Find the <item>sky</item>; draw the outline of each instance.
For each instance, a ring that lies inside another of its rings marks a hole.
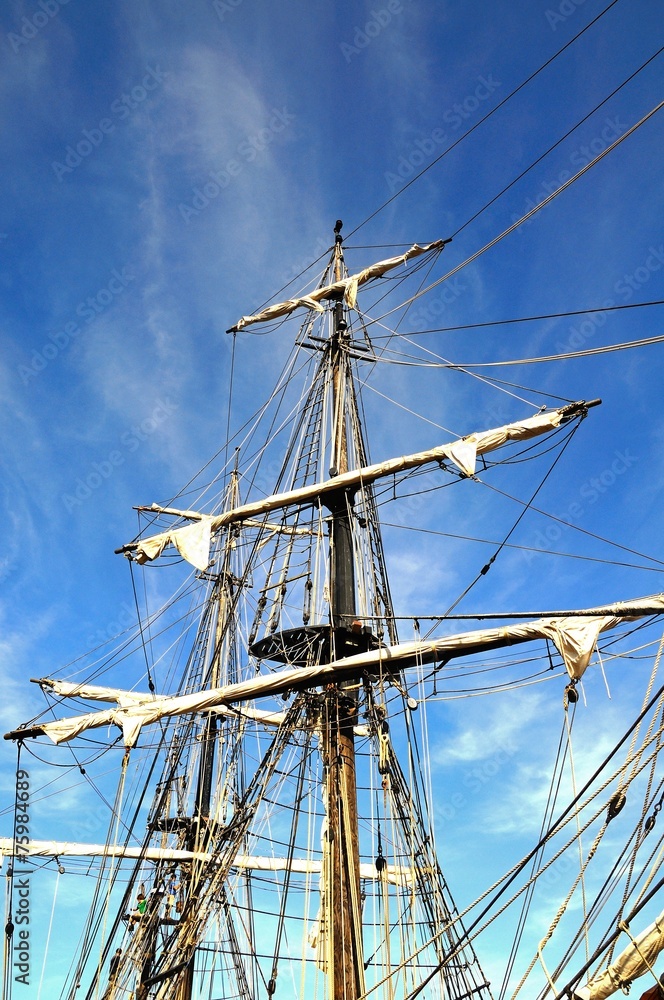
[[[662,96],[662,11],[656,0],[453,0],[349,0],[340,4],[257,0],[101,0],[6,0],[0,9],[0,112],[2,116],[0,231],[1,442],[0,657],[3,732],[37,714],[42,698],[26,678],[50,675],[133,619],[133,597],[127,563],[113,551],[136,534],[133,505],[168,500],[224,445],[233,358],[233,396],[245,409],[268,389],[288,350],[278,336],[230,338],[225,331],[242,315],[254,311],[331,245],[334,220],[343,219],[349,266],[392,254],[383,247],[455,237],[440,257],[432,281],[458,266],[515,223],[656,108]],[[616,310],[611,307],[664,300],[664,191],[661,180],[664,112],[657,112],[532,218],[415,303],[408,330],[589,310],[585,315],[452,332],[426,344],[459,366],[561,354],[652,337],[661,332],[661,306]],[[662,591],[663,345],[653,345],[556,363],[490,370],[494,377],[534,388],[527,402],[601,397],[536,501],[549,515],[532,516],[520,530],[519,543],[463,605],[466,611],[588,606]],[[384,372],[381,392],[410,402],[429,425],[374,397],[378,422],[371,455],[376,461],[520,416],[521,388],[498,394],[455,371]],[[498,798],[506,763],[523,748],[516,721],[531,728],[549,711],[538,692],[496,716],[479,703],[465,722],[454,703],[431,752],[441,787],[459,761],[467,780],[442,818],[445,847],[458,866],[469,835],[455,841],[451,820],[474,807],[473,776]],[[418,549],[394,538],[395,598],[407,614],[450,605],[487,556],[453,538],[425,580],[417,569]],[[451,532],[495,538],[509,521],[490,518],[487,496],[444,507],[438,519]],[[528,826],[541,760],[531,760],[528,808],[511,787],[501,822],[505,844],[518,824]],[[527,547],[564,552],[580,548],[607,564],[534,559]],[[14,746],[2,744],[0,761],[3,796],[13,795]],[[620,551],[590,536],[619,541]]]

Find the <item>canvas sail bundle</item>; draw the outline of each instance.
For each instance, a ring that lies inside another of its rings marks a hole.
[[[268,307],[256,314],[241,317],[229,332],[241,331],[246,325],[268,322],[286,316],[299,307],[313,309],[319,312],[324,312],[320,303],[326,300],[342,298],[348,308],[355,308],[358,288],[372,279],[379,277],[414,258],[433,250],[441,250],[444,246],[445,241],[439,240],[423,246],[415,244],[403,254],[375,263],[357,273],[319,288],[304,296],[293,298]]]
[[[114,724],[122,729],[125,746],[134,746],[144,725],[172,716],[221,710],[226,707],[257,698],[281,696],[286,692],[360,676],[363,672],[398,671],[418,663],[429,663],[540,639],[550,639],[559,651],[571,679],[579,679],[587,667],[599,634],[623,622],[664,611],[664,594],[590,610],[580,616],[552,618],[457,634],[427,641],[416,641],[381,648],[339,660],[306,668],[289,669],[255,677],[236,684],[177,697],[156,697],[124,705],[119,702],[117,708],[46,723],[31,731],[46,735],[56,744],[67,741],[91,729]],[[18,733],[7,734],[15,739]]]
[[[664,912],[661,912],[655,921],[636,937],[606,969],[583,986],[575,989],[575,996],[581,1000],[603,1000],[619,991],[628,992],[632,982],[653,969],[658,956],[664,947]]]
[[[230,524],[251,519],[278,509],[315,502],[334,492],[355,489],[371,484],[380,478],[399,474],[416,468],[449,460],[468,478],[475,474],[477,457],[487,454],[510,442],[521,442],[556,429],[571,416],[583,411],[585,403],[579,402],[496,428],[474,433],[450,443],[348,472],[319,483],[267,497],[255,502],[246,504],[212,517],[199,515],[200,520],[184,527],[175,528],[124,547],[123,551],[133,551],[137,562],[142,563],[156,559],[170,545],[174,546],[183,558],[201,571],[206,569],[210,560],[209,551],[211,534]]]

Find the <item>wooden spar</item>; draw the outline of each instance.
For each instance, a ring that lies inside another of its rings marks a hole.
[[[372,465],[343,472],[336,471],[336,475],[322,482],[311,483],[283,493],[271,495],[212,516],[199,515],[195,518],[192,511],[182,512],[182,516],[194,523],[126,544],[115,550],[119,554],[130,555],[141,563],[156,558],[169,543],[179,548],[193,531],[200,546],[204,532],[213,533],[232,523],[252,521],[273,511],[296,505],[301,507],[319,502],[328,507],[343,493],[351,497],[355,490],[391,475],[396,475],[430,464],[450,463],[466,476],[474,475],[477,457],[493,451],[507,443],[523,441],[551,431],[570,420],[585,416],[590,408],[600,404],[601,400],[596,399],[588,401],[582,400],[501,427],[474,433],[452,442],[410,455],[403,456]],[[207,555],[200,567],[197,560],[185,555],[200,569],[207,567]],[[348,357],[348,352],[346,348],[343,352],[344,367]]]
[[[562,643],[559,651],[563,656],[564,622],[558,616],[539,620],[382,647],[309,667],[299,667],[257,677],[206,692],[155,700],[146,694],[144,703],[124,708],[120,707],[47,723],[27,725],[4,735],[5,740],[23,740],[46,734],[56,743],[63,742],[92,728],[115,724],[125,729],[126,745],[133,746],[142,726],[167,716],[210,711],[256,698],[281,695],[287,692],[308,689],[321,685],[338,683],[347,679],[355,680],[373,672],[396,673],[417,664],[442,663],[452,659],[546,638]],[[575,612],[571,620],[600,619],[600,634],[622,622],[664,613],[664,593]]]

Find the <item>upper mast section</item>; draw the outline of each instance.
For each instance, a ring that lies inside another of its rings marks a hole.
[[[343,254],[341,248],[342,239],[340,233],[342,223],[339,219],[335,226],[335,245],[334,249],[335,281],[305,294],[269,306],[255,314],[241,317],[236,324],[228,329],[228,333],[237,332],[251,324],[268,322],[290,314],[298,308],[312,309],[322,314],[325,310],[322,302],[339,300],[343,307],[343,303],[350,308],[355,308],[358,288],[373,279],[381,277],[389,271],[407,264],[411,259],[433,251],[440,252],[450,240],[439,240],[423,246],[414,243],[405,253],[375,263],[352,275],[344,276],[341,270],[336,278],[336,264],[343,270]]]
[[[345,380],[342,370],[343,361],[342,357],[343,345],[348,339],[348,329],[344,314],[343,292],[339,291],[335,297],[334,310],[334,320],[332,328],[332,352],[331,359],[333,374],[334,426],[334,462],[331,474],[335,476],[346,473],[348,469],[348,453],[344,398],[344,386]],[[342,220],[337,220],[334,229],[335,238],[334,249],[334,272],[335,284],[340,285],[344,276],[344,264],[341,229],[343,225]]]

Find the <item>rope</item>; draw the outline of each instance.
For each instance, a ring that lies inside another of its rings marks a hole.
[[[618,2],[618,0],[613,0],[594,18],[537,69],[532,73],[496,105],[429,164],[411,179],[397,192],[357,226],[348,234],[347,238],[351,237],[406,190],[428,170],[436,164],[465,138],[477,129],[553,62]]]
[[[414,301],[454,275],[485,253],[539,212],[617,147],[621,143],[643,125],[664,106],[664,101],[661,101],[610,145],[585,165],[575,174],[533,208],[474,253],[431,284],[379,317],[381,321],[393,313],[409,305]]]
[[[548,832],[530,853],[499,879],[463,911],[452,918],[449,923],[430,938],[406,960],[393,970],[393,974],[441,937],[456,923],[460,921],[493,892],[503,884],[502,893],[546,841],[555,833],[560,832],[574,816],[565,817],[577,803],[573,801],[551,826]],[[484,924],[480,924],[481,919],[489,910],[491,903],[465,933],[465,939],[471,941],[480,934],[498,917],[538,878],[566,851],[576,838],[572,839],[558,851],[547,864],[530,879],[489,919]],[[439,971],[457,955],[463,946],[462,939],[457,949],[450,954],[439,964],[405,1000],[412,1000],[420,993]],[[633,730],[632,726],[601,765],[586,783],[580,794],[587,790],[606,764],[622,745]],[[581,811],[595,798],[601,794],[618,776],[624,768],[623,763],[580,807]],[[357,999],[363,1000],[386,981],[381,979]],[[587,829],[597,818],[605,808],[603,804],[598,811],[589,819],[583,830]],[[652,756],[643,764],[644,768],[658,752],[654,751]],[[664,693],[663,689],[658,692],[657,698]],[[657,735],[661,735],[664,727],[661,727]],[[641,713],[638,722],[645,713]]]
[[[114,805],[115,827],[112,840],[113,846],[117,846],[124,790],[130,754],[130,750],[128,748],[123,755],[121,767],[121,777]],[[111,895],[114,883],[113,871],[120,863],[119,856],[112,859],[107,879],[107,888],[101,932],[100,943],[99,966],[101,968],[104,956],[108,915]],[[98,977],[95,993],[97,997],[99,993],[100,982]],[[107,843],[112,839],[108,836]]]
[[[519,501],[522,505],[522,509],[518,516],[490,559],[481,569],[476,576],[447,610],[446,616],[450,614],[463,600],[470,591],[489,570],[502,550],[505,546],[523,518],[531,507],[532,503],[551,475],[570,443],[580,424],[577,422],[570,431],[548,470],[533,492],[528,502]],[[478,476],[473,476],[472,481],[483,484],[483,480]]]
[[[560,921],[565,913],[578,885],[583,883],[585,872],[596,852],[608,826],[608,822],[606,820],[599,832],[586,859],[572,885],[567,896],[559,908],[545,936],[538,945],[537,956],[552,990],[556,993],[556,987],[544,962],[543,953],[544,948],[553,935]],[[532,963],[514,992],[513,996],[516,996],[532,970],[536,960],[534,958]],[[580,844],[580,830],[578,836]],[[584,915],[585,913],[585,899],[584,901]]]
[[[435,369],[443,369],[459,371],[471,376],[477,377],[474,373],[474,369],[509,367],[520,365],[545,363],[584,357],[589,357],[658,344],[664,342],[664,335],[654,336],[616,344],[560,353],[553,355],[488,362],[451,362],[447,360],[439,362],[409,361],[404,361],[376,356],[372,361],[400,367]],[[403,340],[410,344],[409,336],[401,335]]]
[[[565,723],[567,732],[570,767],[570,773],[573,795],[576,796],[576,778],[572,742],[572,736],[569,721],[569,716],[566,705],[565,714]],[[582,878],[581,882],[583,922],[585,931],[586,941],[586,957],[588,957],[589,941],[588,937],[587,916],[587,912],[585,882]],[[575,816],[577,824],[577,832],[579,852],[579,862],[581,867],[583,858],[582,847],[582,839],[579,820],[579,812],[577,811]]]
[[[654,878],[656,871],[659,866],[654,866],[652,871],[648,877],[642,890],[637,898],[637,902],[641,900],[648,889]],[[656,660],[655,670],[658,668],[664,648],[664,636],[663,634],[659,647]],[[658,738],[661,738],[663,725],[661,722],[657,735]],[[648,732],[650,733],[650,728]]]
[[[639,837],[635,846],[629,869],[622,901],[618,916],[621,917],[627,902],[636,859],[636,853],[642,841]],[[654,778],[656,759],[652,763],[652,767],[644,797],[644,804],[638,827],[639,831],[643,827],[645,816]],[[651,691],[664,649],[664,636],[663,634],[654,663],[647,692]],[[655,721],[654,715],[646,735],[646,740],[650,735]],[[615,943],[609,953],[609,961],[611,960],[615,946]],[[646,884],[646,888],[654,876],[654,870]],[[645,696],[644,703],[647,699],[648,695]],[[631,777],[627,783],[629,784]]]
[[[578,885],[582,886],[582,909],[586,934],[586,946],[587,944],[587,928],[586,924],[587,912],[584,875],[587,868],[595,853],[608,826],[608,819],[604,824],[597,836],[585,862],[583,862],[582,847],[582,832],[580,822],[580,815],[581,809],[577,809],[572,817],[576,820],[577,830],[576,838],[578,843],[580,867],[579,873],[572,885],[567,897],[559,909],[545,936],[538,945],[537,956],[551,988],[556,993],[556,987],[545,963],[543,957],[543,949],[551,938],[564,914]],[[576,780],[568,713],[566,708],[565,713],[565,722],[567,731],[570,766],[570,772],[573,794],[576,798]],[[513,995],[517,995],[533,968],[536,960],[534,957],[531,964],[519,983]]]
[[[599,313],[620,311],[653,306],[664,305],[664,299],[657,299],[643,302],[632,302],[610,306],[602,305],[580,309],[528,316],[508,318],[490,321],[485,321],[412,331],[407,334],[400,334],[401,338],[411,343],[410,337],[434,333],[456,332],[466,330],[479,329],[505,325],[535,322],[546,320],[588,315]],[[389,334],[386,340],[391,340],[393,332],[390,328],[385,327]],[[374,343],[382,338],[374,336]]]
[[[38,989],[37,1000],[41,999],[42,988],[50,943],[53,922],[57,898],[59,883],[61,873],[59,865],[58,869],[49,923],[43,960]]]
[[[655,980],[659,985],[659,978],[656,974],[652,965],[647,955],[643,953],[637,940],[632,935],[628,924],[621,920],[618,927],[627,934],[635,949],[648,969],[652,974]],[[658,930],[660,930],[660,925],[656,919],[654,922]]]

